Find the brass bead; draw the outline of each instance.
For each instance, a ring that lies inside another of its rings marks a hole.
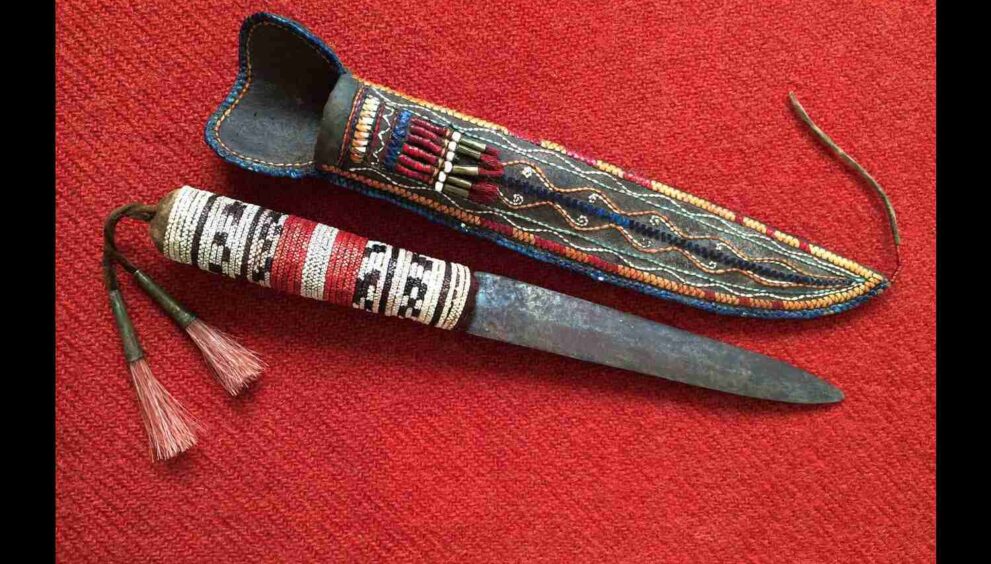
[[[467,137],[462,137],[460,140],[460,144],[479,152],[480,153],[484,152],[488,147],[484,144],[474,140]]]
[[[462,142],[457,146],[456,151],[459,154],[470,157],[476,160],[480,160],[483,154],[480,152],[464,146],[464,141],[462,138]]]
[[[463,179],[455,177],[448,177],[446,180],[446,185],[452,185],[466,190],[471,188],[472,183]]]
[[[451,168],[450,174],[455,175],[465,176],[469,176],[474,177],[479,175],[479,167],[473,166],[454,165]]]

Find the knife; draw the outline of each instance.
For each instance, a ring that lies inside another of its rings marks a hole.
[[[169,259],[220,274],[304,296],[385,315],[405,318],[444,329],[462,331],[481,337],[741,396],[799,404],[819,404],[839,402],[845,397],[837,387],[787,363],[581,299],[494,274],[473,271],[460,264],[440,260],[304,219],[187,186],[169,193],[147,217],[155,246]]]

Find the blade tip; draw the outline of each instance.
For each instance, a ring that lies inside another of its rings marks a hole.
[[[839,388],[833,387],[830,393],[827,394],[825,398],[821,403],[831,404],[834,403],[840,403],[844,401],[845,395]]]
[[[815,394],[807,398],[801,403],[816,404],[830,404],[841,403],[845,398],[845,394],[838,388],[830,384],[823,382],[823,386],[820,387]]]

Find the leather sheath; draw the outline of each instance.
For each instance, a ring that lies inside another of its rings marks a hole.
[[[206,142],[225,160],[243,168],[270,175],[296,178],[315,177],[391,202],[456,229],[480,236],[522,253],[624,287],[720,313],[767,318],[810,318],[844,311],[873,297],[889,286],[885,276],[812,243],[652,179],[506,128],[357,78],[325,43],[295,20],[261,12],[246,19],[241,29],[239,71],[231,92],[207,123]]]

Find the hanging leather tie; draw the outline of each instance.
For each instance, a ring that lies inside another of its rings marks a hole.
[[[846,152],[814,122],[799,101],[794,92],[789,92],[789,100],[794,111],[801,121],[806,124],[813,136],[829,148],[834,156],[851,169],[860,178],[867,183],[880,198],[885,208],[894,244],[896,268],[889,278],[892,284],[896,279],[901,269],[900,247],[901,239],[893,204],[880,183],[862,166]]]

